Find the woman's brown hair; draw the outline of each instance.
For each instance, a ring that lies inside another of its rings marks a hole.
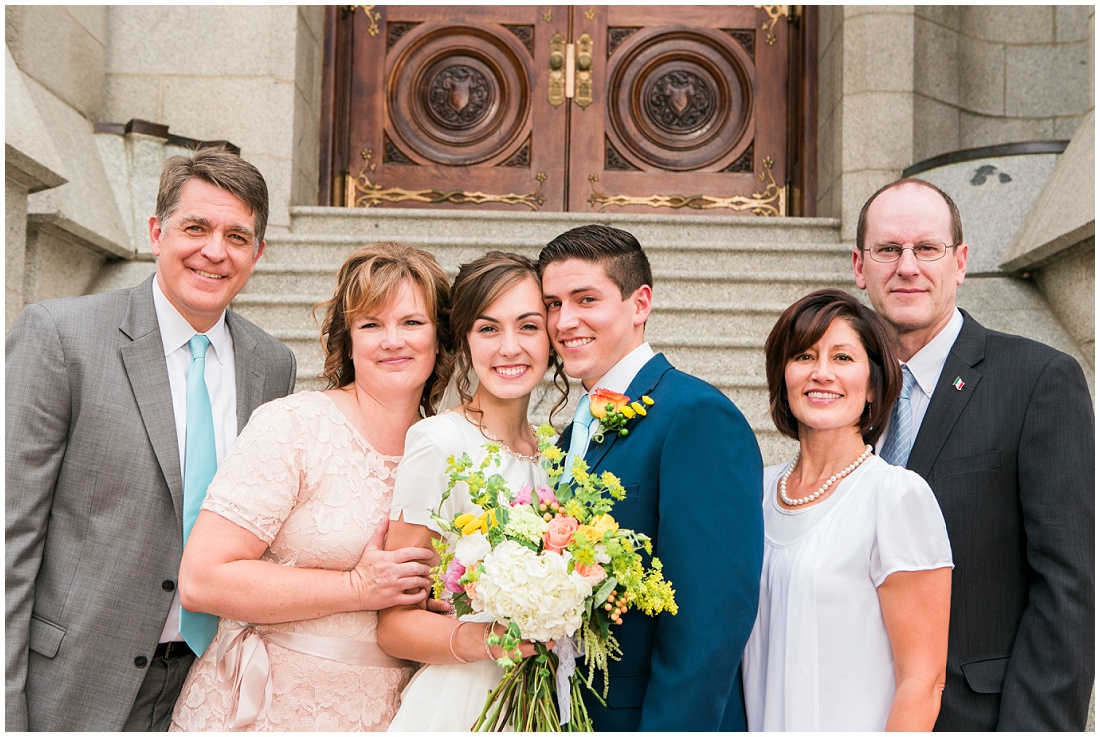
[[[313,313],[315,318],[318,310],[325,309],[325,315],[321,328],[321,343],[324,356],[324,368],[320,376],[326,380],[328,389],[343,387],[354,381],[355,372],[351,357],[351,337],[349,324],[357,315],[378,311],[396,297],[406,280],[421,290],[436,331],[437,354],[433,370],[425,385],[420,404],[422,414],[426,417],[435,414],[449,379],[453,348],[449,324],[450,304],[450,284],[442,268],[434,256],[426,251],[397,242],[376,242],[360,247],[349,256],[338,272],[336,289],[332,298],[314,307]]]
[[[790,360],[818,341],[836,318],[845,320],[857,334],[868,355],[870,367],[869,384],[874,400],[861,414],[859,428],[864,442],[873,445],[879,439],[901,389],[902,377],[893,337],[879,316],[848,293],[837,289],[825,289],[810,293],[794,303],[783,312],[766,340],[765,355],[770,414],[778,430],[787,437],[798,439],[798,422],[788,405],[785,372]]]
[[[457,389],[463,404],[468,406],[472,397],[470,373],[472,365],[468,336],[476,320],[501,296],[524,279],[530,279],[537,285],[541,285],[537,264],[529,258],[516,254],[493,251],[480,258],[461,266],[451,291],[452,306],[450,320],[454,344],[454,374]],[[554,368],[553,383],[561,395],[551,411],[550,418],[567,403],[568,383],[561,360],[551,345],[549,366]]]

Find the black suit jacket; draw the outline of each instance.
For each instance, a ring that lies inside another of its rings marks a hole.
[[[1084,730],[1094,674],[1094,423],[1092,403],[1081,367],[1072,357],[1038,342],[988,330],[964,312],[964,324],[945,364],[906,466],[926,479],[940,503],[950,538],[954,559],[946,686],[936,730]]]

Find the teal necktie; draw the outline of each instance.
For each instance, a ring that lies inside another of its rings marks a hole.
[[[574,457],[583,456],[589,441],[591,425],[595,420],[590,411],[590,400],[588,394],[584,394],[579,400],[572,424],[572,431],[569,446],[565,460],[563,474],[558,484],[568,482],[572,478],[571,469]]]
[[[205,379],[205,355],[211,340],[205,335],[197,334],[189,342],[191,358],[187,376],[187,390],[183,518],[183,537],[185,546],[198,514],[207,489],[217,470],[217,458],[211,402]],[[217,633],[218,618],[214,615],[189,611],[180,607],[180,631],[191,650],[200,657]]]

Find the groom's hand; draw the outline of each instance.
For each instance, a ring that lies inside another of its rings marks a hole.
[[[424,561],[430,560],[434,554],[432,550],[420,547],[407,547],[386,551],[383,547],[390,520],[384,520],[379,526],[372,540],[368,543],[355,567],[350,571],[351,583],[361,610],[378,610],[396,606],[415,605],[427,598],[431,583],[428,577],[430,569]]]

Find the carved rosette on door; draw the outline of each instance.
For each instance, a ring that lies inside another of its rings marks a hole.
[[[735,6],[513,6],[370,6],[353,15],[345,202],[348,206],[469,207],[500,209],[643,212],[674,211],[737,213],[777,216],[786,214],[788,61],[786,8]]]

